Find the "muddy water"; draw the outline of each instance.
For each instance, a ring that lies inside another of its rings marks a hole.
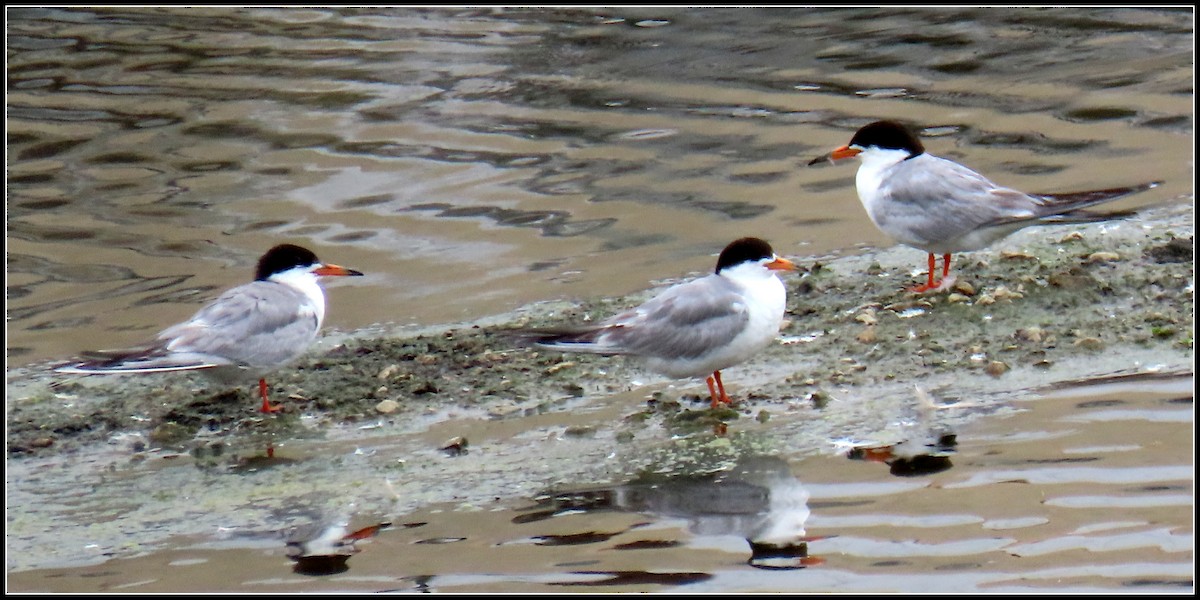
[[[469,322],[536,301],[618,295],[711,266],[712,254],[731,238],[749,233],[769,238],[782,253],[809,258],[891,244],[868,223],[852,194],[853,167],[803,167],[871,118],[892,117],[923,125],[931,150],[966,162],[1016,187],[1052,192],[1162,179],[1164,185],[1119,207],[1192,201],[1192,35],[1190,12],[1154,10],[748,10],[17,9],[9,13],[8,361],[11,367],[140,340],[245,277],[263,247],[296,241],[370,276],[332,288],[329,325],[349,331],[378,324]],[[948,408],[921,424],[892,423],[913,436],[916,460],[887,459],[880,449],[849,450],[830,438],[826,455],[794,451],[796,423],[742,419],[729,437],[668,442],[665,432],[632,445],[593,423],[618,422],[646,402],[644,390],[581,399],[559,411],[495,420],[473,413],[429,415],[398,430],[343,429],[265,449],[202,444],[192,453],[130,452],[122,438],[99,450],[8,462],[9,591],[834,591],[1191,591],[1193,577],[1191,376],[1109,387],[1011,388],[1003,409],[971,421]],[[341,559],[301,562],[288,558],[286,539],[299,524],[339,521],[350,529],[391,523]],[[472,443],[459,457],[437,449],[463,433]],[[1127,362],[1139,369],[1154,362],[1143,351]],[[1039,383],[1072,379],[1054,370]]]
[[[686,472],[676,471],[662,455],[652,469],[608,484],[568,484],[501,497],[480,498],[465,480],[459,502],[388,513],[331,510],[325,523],[343,518],[349,530],[389,523],[333,562],[289,558],[286,540],[313,537],[264,527],[216,528],[208,535],[173,538],[132,558],[104,559],[112,553],[136,552],[138,548],[76,549],[62,554],[93,554],[94,565],[9,572],[9,591],[154,593],[187,592],[275,593],[305,591],[563,592],[584,591],[791,592],[926,592],[933,586],[948,592],[1187,592],[1193,588],[1193,377],[1149,376],[1064,384],[1027,394],[1008,415],[957,427],[947,407],[909,425],[912,436],[896,447],[831,448],[822,455],[796,456],[767,441],[772,434],[752,428],[726,446],[708,447]],[[188,456],[157,464],[161,482],[200,477],[237,495],[250,477],[266,496],[282,472],[303,478],[304,464],[325,461],[335,447],[320,444],[295,448],[288,458],[257,456],[244,471],[205,475]],[[503,447],[486,443],[465,455],[442,457],[443,465],[479,457],[478,469],[504,469]],[[586,451],[587,439],[551,435],[535,442],[557,457]],[[89,511],[84,489],[105,484],[84,480],[60,501]],[[364,453],[390,455],[396,446],[377,444],[342,453],[348,467]],[[358,484],[364,494],[384,486],[379,470]],[[614,467],[633,452],[613,444]],[[306,509],[277,511],[279,522]]]
[[[712,255],[733,238],[753,233],[791,256],[814,256],[892,243],[871,225],[853,196],[853,166],[807,168],[807,160],[845,142],[856,127],[875,118],[899,118],[925,128],[931,150],[966,162],[1004,183],[1038,192],[1164,180],[1162,188],[1121,202],[1121,208],[1169,201],[1191,191],[1193,25],[1188,11],[1125,9],[1008,10],[1004,9],[673,9],[567,10],[22,8],[8,11],[8,357],[10,365],[65,358],[85,349],[133,344],[187,315],[220,290],[249,278],[255,258],[275,242],[290,241],[313,247],[323,259],[364,270],[366,279],[333,283],[329,327],[352,330],[375,324],[433,324],[470,320],[538,301],[626,294],[657,280],[711,269]]]

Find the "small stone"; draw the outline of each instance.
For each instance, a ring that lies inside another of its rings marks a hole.
[[[457,436],[444,443],[440,449],[448,455],[451,456],[459,456],[467,453],[469,444],[467,439],[462,436]]]
[[[992,361],[985,367],[985,371],[989,376],[998,377],[1009,370],[1009,366],[1005,363],[1001,361]]]
[[[547,374],[554,374],[561,370],[573,367],[577,364],[572,361],[563,361],[555,364],[549,367],[546,371]]]
[[[999,286],[992,295],[997,300],[1004,300],[1006,299],[1010,300],[1023,298],[1023,294],[1018,291],[1014,291],[1005,286]]]
[[[1045,332],[1039,327],[1034,326],[1027,328],[1019,329],[1014,333],[1014,337],[1020,340],[1032,342],[1041,342],[1045,337]]]
[[[955,292],[950,294],[947,298],[947,302],[951,304],[964,303],[969,301],[969,297],[959,293]]]
[[[591,426],[570,426],[565,429],[563,433],[565,437],[579,438],[590,437],[594,436],[596,432],[596,428]]]
[[[965,296],[974,296],[976,293],[974,286],[965,281],[958,281],[953,285],[953,290]]]
[[[1114,252],[1104,251],[1099,252],[1095,252],[1087,256],[1084,262],[1088,264],[1094,264],[1104,262],[1111,262],[1120,260],[1120,255]]]
[[[401,367],[397,364],[393,364],[388,366],[383,369],[376,375],[379,380],[385,381],[391,378]]]
[[[876,328],[873,326],[869,326],[857,335],[856,338],[860,343],[874,343],[877,339]]]
[[[375,408],[378,413],[385,414],[391,414],[395,412],[399,409],[399,403],[392,399],[386,399],[376,404]]]
[[[1028,253],[1017,251],[1003,251],[999,254],[1002,259],[1019,260],[1028,260],[1037,261],[1036,257]]]
[[[1104,344],[1100,339],[1093,337],[1086,337],[1078,339],[1074,342],[1074,346],[1089,350],[1099,350],[1103,348]]]
[[[1099,282],[1089,274],[1078,269],[1072,269],[1071,271],[1051,274],[1047,278],[1048,283],[1056,287],[1068,290],[1080,290],[1095,287]]]

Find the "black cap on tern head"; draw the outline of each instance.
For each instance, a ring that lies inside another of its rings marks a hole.
[[[719,255],[715,272],[719,273],[724,269],[748,262],[753,262],[774,257],[775,253],[769,243],[759,238],[745,237],[734,241],[728,244]]]
[[[296,267],[306,267],[321,264],[316,255],[308,249],[292,244],[281,244],[270,249],[258,260],[255,279],[260,281],[268,279],[272,275],[284,272]]]
[[[915,135],[907,128],[897,122],[884,120],[871,123],[859,129],[855,134],[848,145],[864,149],[872,147],[903,150],[914,156],[924,153],[925,149],[923,145]]]

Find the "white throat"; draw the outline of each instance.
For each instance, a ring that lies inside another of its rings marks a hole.
[[[324,292],[318,282],[318,276],[311,272],[312,267],[297,267],[287,271],[270,276],[269,280],[294,288],[305,295],[316,317],[318,329],[321,327],[325,313],[326,303]]]
[[[906,150],[894,149],[884,149],[873,147],[863,151],[858,156],[861,163],[856,175],[856,185],[859,196],[865,204],[869,204],[877,194],[887,173],[891,168],[909,158],[910,154]]]
[[[755,299],[758,305],[767,308],[767,313],[771,314],[778,311],[781,316],[786,302],[786,289],[776,273],[757,262],[748,262],[721,270],[721,275],[735,282],[746,290],[747,297]]]

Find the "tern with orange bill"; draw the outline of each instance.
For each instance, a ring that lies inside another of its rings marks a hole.
[[[729,243],[719,255],[714,273],[669,287],[641,305],[610,317],[594,325],[572,328],[527,330],[523,333],[541,347],[559,351],[631,356],[641,360],[648,369],[675,379],[705,378],[710,393],[712,409],[721,403],[732,404],[721,378],[721,370],[742,363],[769,344],[778,334],[785,313],[786,291],[776,272],[797,269],[793,261],[777,256],[769,244],[759,238],[742,238]]]
[[[311,250],[291,244],[282,244],[272,248],[258,260],[255,281],[229,289],[186,321],[165,329],[151,342],[133,348],[84,353],[85,361],[59,368],[59,372],[77,374],[120,374],[155,373],[197,370],[226,383],[257,378],[262,404],[260,410],[265,413],[281,410],[280,405],[270,405],[265,375],[301,356],[316,338],[325,317],[326,298],[317,278],[324,276],[361,276],[362,272],[321,262]]]
[[[855,177],[858,196],[872,222],[897,242],[928,252],[928,278],[924,284],[911,288],[915,293],[944,289],[954,281],[949,277],[951,254],[982,249],[1026,226],[1095,222],[1131,216],[1132,210],[1102,213],[1083,210],[1092,206],[1156,187],[1162,182],[1154,182],[1125,187],[1071,193],[1029,194],[994,183],[982,175],[958,163],[927,153],[922,143],[908,128],[894,121],[876,121],[858,129],[849,143],[811,161],[808,165],[854,157],[862,161]],[[935,279],[937,254],[943,256],[942,281]]]

